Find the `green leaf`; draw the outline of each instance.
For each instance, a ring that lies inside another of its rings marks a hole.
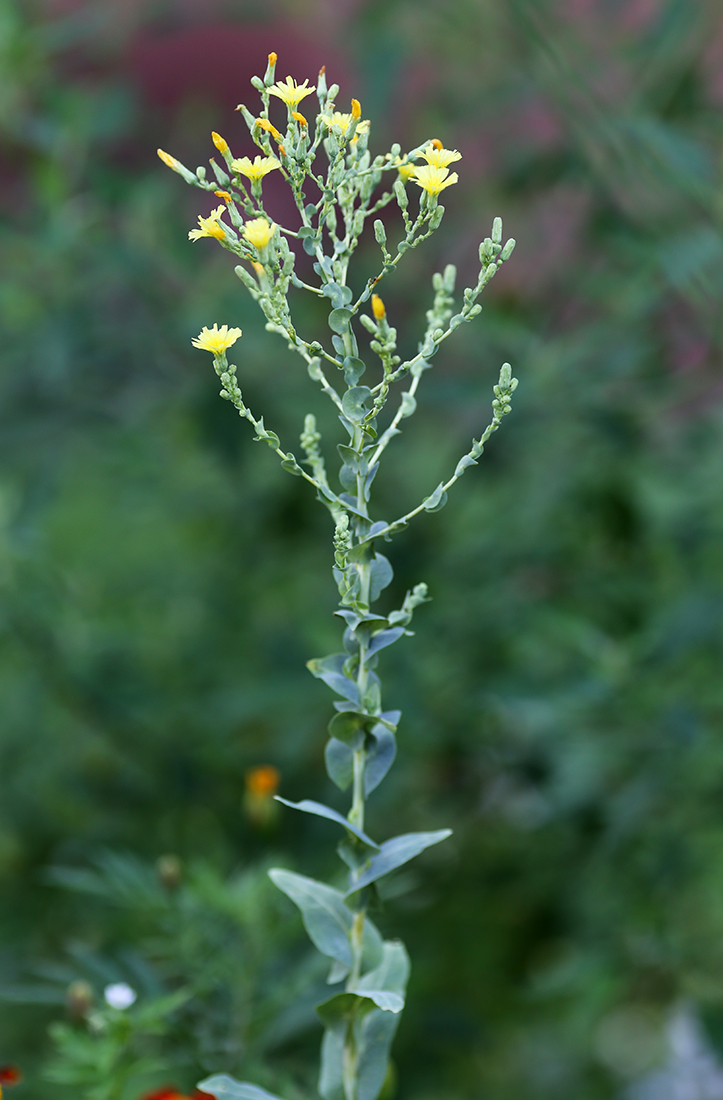
[[[328,775],[341,791],[348,789],[353,779],[353,753],[348,745],[333,737],[327,742],[325,749],[325,763]]]
[[[423,505],[426,511],[431,512],[437,511],[444,507],[447,501],[447,495],[444,489],[444,482],[440,483],[433,493],[423,501]]]
[[[370,580],[370,601],[372,602],[376,600],[383,589],[387,587],[391,582],[393,578],[393,571],[390,561],[382,554],[376,553],[371,563]]]
[[[346,391],[342,398],[342,410],[345,416],[352,422],[359,422],[364,419],[368,411],[367,404],[372,398],[371,390],[368,387],[363,386],[359,387],[354,387]]]
[[[402,627],[393,627],[388,629],[382,630],[373,635],[367,652],[367,656],[371,656],[380,650],[392,644],[405,634],[405,629]]]
[[[364,737],[364,728],[375,721],[374,717],[359,711],[345,711],[333,717],[328,726],[330,736],[345,743],[355,751],[363,745]]]
[[[405,418],[410,416],[415,412],[417,405],[415,397],[410,392],[403,392],[400,407],[400,417]]]
[[[328,323],[331,330],[336,334],[341,335],[348,331],[350,320],[352,316],[352,312],[349,308],[334,308],[330,313],[328,319]]]
[[[279,1100],[279,1098],[260,1087],[246,1082],[239,1082],[226,1074],[216,1074],[204,1080],[197,1085],[198,1089],[214,1097],[218,1100]]]
[[[380,846],[341,814],[331,808],[312,800],[303,800],[298,803],[291,802],[277,795],[275,800],[289,807],[336,822],[352,833],[367,845],[375,850],[379,850]]]
[[[429,847],[442,841],[451,835],[451,830],[445,829],[432,832],[404,834],[385,842],[378,855],[371,857],[366,868],[358,876],[350,875],[350,888],[347,892],[347,896],[379,879],[391,871],[403,865]]]
[[[343,667],[348,658],[348,654],[342,653],[323,658],[313,659],[307,662],[307,667],[314,677],[320,679],[340,695],[352,702],[358,707],[360,703],[359,690],[357,684],[343,673]]]

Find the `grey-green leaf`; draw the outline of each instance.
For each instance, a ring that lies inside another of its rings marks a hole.
[[[442,481],[432,494],[422,502],[426,511],[431,512],[440,510],[447,503],[447,495],[444,489],[444,484]]]
[[[329,723],[328,729],[331,736],[344,743],[354,750],[360,748],[363,743],[364,735],[364,727],[371,724],[374,720],[370,715],[355,711],[345,711],[334,716]]]
[[[353,779],[353,753],[349,746],[335,738],[331,736],[325,748],[325,763],[330,779],[343,791],[349,788]],[[368,768],[365,777],[368,775]]]
[[[345,416],[352,422],[358,422],[364,418],[368,412],[367,403],[371,400],[372,396],[371,390],[365,386],[358,386],[350,389],[345,392],[342,398],[342,409]]]
[[[341,814],[331,808],[312,800],[303,800],[299,803],[295,803],[276,795],[276,801],[295,809],[336,822],[351,832],[367,845],[378,851],[380,846]]]
[[[345,904],[341,893],[325,884],[287,870],[274,868],[269,871],[269,876],[277,887],[289,897],[300,909],[305,927],[312,941],[321,953],[351,968],[352,960],[350,941],[353,913]],[[365,964],[371,967],[378,966],[383,957],[383,945],[378,930],[368,918],[364,923],[363,948]]]
[[[393,570],[390,562],[382,553],[376,553],[371,563],[370,576],[370,601],[373,602],[377,599],[382,590],[387,587],[393,578]]]
[[[279,1100],[279,1098],[260,1087],[246,1082],[240,1082],[225,1074],[216,1074],[204,1080],[197,1085],[198,1089],[214,1097],[218,1100]]]
[[[344,333],[348,330],[352,312],[350,309],[342,307],[333,309],[329,314],[328,323],[331,331],[339,335]]]
[[[350,936],[353,914],[344,903],[340,893],[327,885],[301,875],[281,869],[271,869],[268,874],[274,884],[292,900],[300,909],[305,927],[313,943],[321,953],[351,968],[352,962]]]
[[[377,990],[392,991],[402,996],[405,994],[410,968],[409,958],[404,944],[398,940],[384,942],[382,959],[378,966],[361,977],[356,986],[356,991]]]
[[[368,739],[366,764],[364,777],[365,792],[367,796],[376,788],[386,775],[393,764],[396,754],[396,742],[394,734],[379,722],[370,732]],[[353,777],[353,760],[350,760],[350,782]]]
[[[327,1029],[322,1044],[322,1064],[318,1090],[325,1100],[345,1100],[343,1081],[344,1044],[349,1023],[352,1018],[357,1055],[358,1100],[377,1100],[387,1072],[390,1046],[399,1022],[398,1008],[405,991],[409,970],[408,957],[402,944],[398,942],[384,942],[382,958],[377,967],[363,976],[357,985],[358,992],[374,1004],[379,995],[388,1008],[368,1007],[352,993],[340,994],[317,1009]]]
[[[348,658],[348,654],[336,654],[328,657],[313,659],[307,662],[307,667],[314,677],[322,680],[337,693],[358,706],[360,702],[358,685],[343,673],[343,667]]]
[[[405,634],[405,629],[401,627],[395,627],[379,631],[372,636],[366,655],[370,656],[382,649],[392,644]]]
[[[430,832],[403,834],[384,843],[379,853],[370,859],[367,866],[357,875],[350,874],[350,888],[347,892],[347,896],[379,879],[391,871],[396,869],[415,857],[427,848],[442,841],[451,835],[451,830],[444,829]]]

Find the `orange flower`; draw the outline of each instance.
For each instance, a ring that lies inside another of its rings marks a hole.
[[[280,780],[280,775],[277,769],[271,765],[263,765],[248,770],[245,775],[245,781],[248,791],[253,795],[269,797],[275,793],[278,788]]]

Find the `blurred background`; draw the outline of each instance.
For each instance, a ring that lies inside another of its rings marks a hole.
[[[327,515],[219,399],[209,361],[189,340],[214,320],[245,329],[237,360],[247,401],[293,450],[306,411],[336,431],[303,367],[268,333],[216,242],[186,239],[208,200],[159,163],[157,145],[194,167],[213,154],[209,130],[219,130],[238,156],[252,152],[236,104],[257,102],[249,81],[275,49],[279,75],[314,81],[321,64],[372,121],[372,153],[437,137],[464,154],[442,228],[385,286],[386,307],[409,352],[420,335],[433,272],[454,261],[465,286],[477,276],[476,247],[498,214],[518,247],[485,296],[482,318],[456,332],[423,379],[419,412],[392,446],[379,485],[378,515],[390,520],[427,495],[485,425],[500,363],[508,358],[520,380],[514,413],[440,513],[422,517],[395,542],[389,608],[422,579],[434,600],[416,613],[416,635],[383,661],[387,705],[403,709],[398,764],[369,807],[374,835],[453,826],[454,838],[397,874],[377,923],[408,944],[414,969],[387,1094],[403,1100],[578,1100],[723,1098],[723,693],[723,379],[721,375],[723,21],[714,0],[25,0],[0,0],[1,233],[0,514],[0,1061],[23,1066],[17,1100],[87,1096],[105,1055],[82,1021],[108,983],[126,982],[139,992],[121,1054],[127,1100],[172,1081],[185,1092],[206,1072],[224,1069],[295,1098],[312,1094],[319,1036],[312,1008],[324,978],[289,904],[265,879],[274,862],[325,878],[336,872],[332,828],[272,807],[276,768],[283,796],[343,803],[321,767],[330,699],[303,662],[339,648]],[[358,287],[378,262],[373,238],[357,254]],[[316,312],[298,317],[316,335]]]

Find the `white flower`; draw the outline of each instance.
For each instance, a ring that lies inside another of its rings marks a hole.
[[[118,1010],[124,1010],[130,1007],[137,1000],[137,992],[125,982],[111,984],[105,987],[104,992],[104,998],[107,1004],[111,1007]]]

